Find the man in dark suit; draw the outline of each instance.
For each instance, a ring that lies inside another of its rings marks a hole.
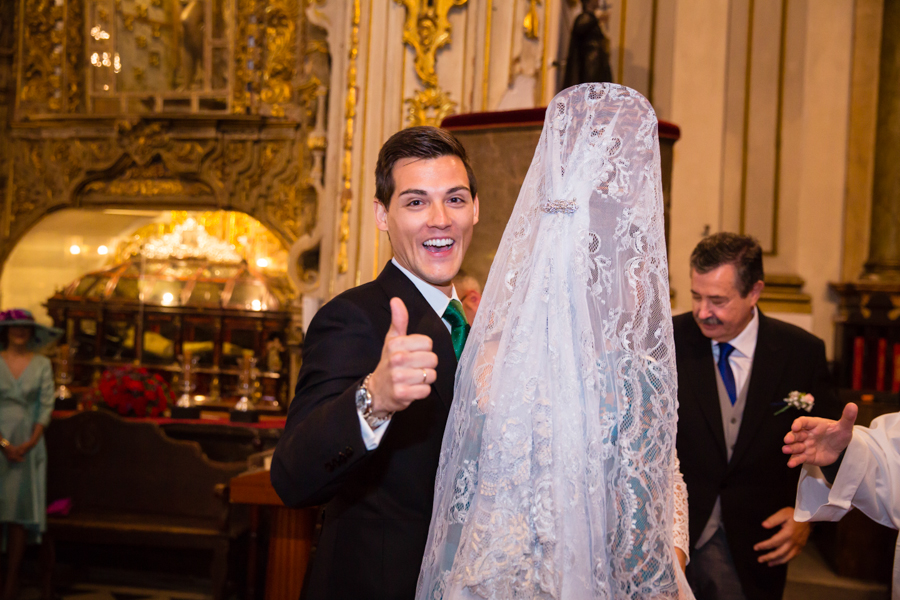
[[[763,315],[756,306],[764,285],[761,247],[753,238],[721,232],[702,240],[691,255],[691,288],[693,311],[673,318],[679,386],[679,415],[677,448],[689,498],[691,560],[686,573],[698,600],[745,599],[749,600],[780,599],[784,588],[788,562],[801,551],[809,535],[809,524],[794,522],[793,509],[799,473],[786,466],[781,449],[783,434],[800,412],[794,407],[779,413],[791,390],[814,395],[814,416],[829,416],[841,413],[826,362],[824,342],[799,328]]]
[[[476,182],[462,146],[451,134],[433,127],[414,127],[395,134],[382,147],[376,167],[375,222],[391,239],[394,256],[375,281],[346,291],[321,308],[311,322],[303,347],[303,363],[283,434],[273,457],[271,479],[276,490],[287,506],[325,505],[321,537],[304,586],[304,599],[388,600],[413,598],[432,510],[434,479],[453,390],[455,370],[468,328],[451,281],[459,270],[479,215]]]

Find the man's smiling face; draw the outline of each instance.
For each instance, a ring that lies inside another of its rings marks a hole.
[[[471,239],[474,225],[478,222],[478,198],[471,195],[467,173],[463,163],[457,156],[447,155],[432,159],[405,158],[397,162],[393,168],[394,191],[388,209],[376,199],[375,204],[376,223],[379,229],[388,232],[392,244],[394,257],[400,265],[424,281],[440,289],[449,295],[452,278],[458,273]]]
[[[752,320],[754,308],[758,301],[764,286],[763,281],[757,281],[745,296],[741,296],[738,286],[737,272],[733,264],[724,264],[705,273],[699,273],[691,268],[692,313],[704,336],[718,342],[729,342],[740,334]]]

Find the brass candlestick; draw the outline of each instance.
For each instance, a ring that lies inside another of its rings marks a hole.
[[[240,397],[234,408],[230,412],[230,420],[238,422],[249,422],[253,423],[258,422],[259,418],[258,412],[252,399],[253,389],[258,373],[255,367],[256,359],[248,353],[243,356],[239,362],[241,370],[237,391]]]
[[[189,351],[185,351],[183,355],[179,357],[181,362],[182,370],[182,374],[181,381],[179,385],[181,393],[175,405],[171,411],[172,418],[197,419],[201,418],[200,407],[195,404],[193,392],[196,388],[194,372],[200,358],[192,355]]]
[[[74,363],[75,348],[67,344],[63,344],[58,347],[56,355],[56,361],[57,367],[55,381],[57,385],[54,396],[56,410],[77,410],[77,401],[69,387],[73,380],[72,370]]]

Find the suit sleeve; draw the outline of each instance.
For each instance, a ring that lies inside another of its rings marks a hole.
[[[303,349],[303,362],[299,375],[294,399],[290,406],[284,432],[277,445],[271,467],[271,481],[277,493],[287,506],[313,506],[327,502],[371,454],[366,452],[355,402],[355,392],[365,376],[374,370],[380,358],[385,333],[377,331],[367,313],[354,303],[338,298],[321,308],[310,325]]]

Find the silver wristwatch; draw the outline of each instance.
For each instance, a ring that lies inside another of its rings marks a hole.
[[[373,414],[372,409],[372,396],[368,389],[368,385],[372,374],[368,374],[356,391],[355,400],[357,410],[372,430],[377,428],[390,420],[393,413],[389,413],[383,417],[378,417]]]

